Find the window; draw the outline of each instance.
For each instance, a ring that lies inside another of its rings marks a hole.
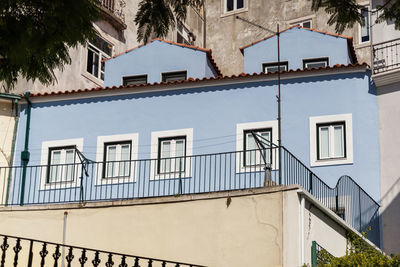
[[[243,2],[246,0],[224,0],[225,2],[225,11],[228,12],[244,8],[245,3]]]
[[[303,62],[303,68],[307,69],[316,68],[324,68],[328,66],[329,64],[329,58],[317,58],[313,59],[304,59]]]
[[[178,22],[177,27],[177,43],[180,43],[184,44],[191,45],[191,41],[190,40],[191,36],[191,32],[180,22]]]
[[[317,146],[318,152],[317,154],[318,160],[324,159],[343,158],[345,157],[345,137],[344,139],[345,133],[345,122],[338,122],[334,123],[322,124],[317,124],[317,141],[318,145]]]
[[[104,144],[104,159],[103,178],[125,177],[130,177],[131,155],[131,151],[132,141],[126,141],[124,142],[113,142]]]
[[[304,28],[312,28],[312,21],[310,18],[309,20],[305,20],[300,22],[292,23],[291,25],[293,26],[298,25]]]
[[[138,145],[138,139],[139,137],[137,133],[131,133],[125,134],[103,136],[97,136],[97,147],[96,160],[99,164],[96,165],[97,169],[97,176],[95,182],[96,185],[109,184],[115,184],[135,181],[135,177],[137,165]]]
[[[278,135],[276,134],[278,131],[278,123],[275,119],[274,121],[265,121],[236,124],[236,150],[240,153],[236,158],[236,173],[258,170],[262,170],[262,166],[264,165],[264,160],[263,156],[265,156],[266,161],[271,164],[271,169],[277,169],[279,165],[277,154],[278,150],[276,149],[267,149],[261,152],[256,143],[251,132],[253,132],[268,140],[263,142],[266,148],[269,140],[273,144],[278,144]]]
[[[131,85],[147,84],[147,75],[137,75],[133,76],[129,76],[123,77],[123,84],[124,86]]]
[[[171,130],[152,132],[151,137],[151,158],[155,160],[151,161],[150,179],[165,179],[186,178],[191,177],[192,173],[191,165],[193,145],[193,128],[188,128],[184,129]]]
[[[181,137],[163,138],[159,138],[159,147],[157,161],[157,174],[164,174],[184,172],[185,170],[186,143],[186,136],[179,136]]]
[[[360,25],[359,29],[360,33],[360,43],[369,42],[370,40],[370,35],[369,16],[369,11],[367,7],[360,10],[364,23],[364,25]]]
[[[252,133],[254,133],[264,138],[269,141],[265,141],[262,143],[267,143],[271,142],[272,132],[272,128],[266,128],[268,129],[263,129],[245,130],[243,134],[244,138],[244,145],[243,143],[244,151],[244,161],[243,159],[244,166],[255,166],[264,164],[264,157],[267,163],[272,163],[271,152],[269,148],[268,150],[269,145],[263,145],[267,148],[261,152]]]
[[[273,62],[275,63],[264,63],[263,66],[263,72],[268,73],[272,73],[278,71],[278,62]],[[288,62],[286,61],[282,62],[280,62],[279,67],[280,71],[287,71],[288,67]]]
[[[310,117],[310,164],[312,167],[317,166],[321,166],[343,164],[353,164],[353,157],[352,114],[340,114],[338,115],[334,115]]]
[[[113,46],[102,38],[96,35],[96,37],[88,43],[87,48],[87,63],[86,68],[87,72],[99,79],[104,80],[104,68],[105,66],[103,60],[104,60],[112,56],[112,48]]]
[[[185,80],[187,79],[187,71],[180,71],[178,72],[162,73],[162,81],[165,82],[169,82]]]
[[[76,146],[67,146],[65,147],[49,148],[48,173],[46,182],[48,183],[65,182],[74,180],[75,167],[76,159]]]

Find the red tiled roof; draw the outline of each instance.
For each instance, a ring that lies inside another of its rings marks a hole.
[[[163,39],[157,38],[150,40],[148,43],[139,45],[135,47],[125,51],[110,58],[103,60],[103,62],[104,62],[117,57],[121,55],[125,54],[131,51],[149,44],[155,41],[159,41],[170,44],[174,45],[188,48],[201,51],[207,53],[207,56],[214,68],[217,73],[218,76],[222,76],[222,74],[220,70],[212,57],[212,51],[211,49],[207,49],[196,46],[188,45],[174,42],[170,41],[167,41]]]
[[[299,25],[295,25],[279,32],[282,33],[291,29],[295,28],[299,28],[312,31],[315,32],[332,36],[339,37],[347,39],[348,45],[350,52],[351,58],[353,63],[358,63],[357,57],[355,51],[353,44],[353,39],[352,37],[336,34],[331,33],[311,28],[305,28]],[[260,40],[254,42],[250,44],[240,47],[240,50],[243,54],[243,50],[253,45],[273,37],[277,34],[276,33],[271,35],[270,35]]]
[[[196,79],[190,78],[186,80],[178,81],[154,83],[150,84],[141,84],[124,86],[102,87],[89,88],[66,91],[48,92],[43,92],[31,93],[29,97],[39,97],[61,95],[93,92],[100,91],[116,90],[120,90],[133,88],[140,88],[161,86],[165,86],[181,84],[203,82],[218,80],[223,80],[244,79],[253,77],[257,77],[277,75],[278,71],[273,72],[275,73],[260,73],[248,74],[242,73],[238,75],[213,77],[200,79]],[[361,64],[357,63],[355,64],[341,65],[339,64],[332,66],[316,68],[291,70],[287,71],[282,71],[281,74],[282,75],[293,73],[313,72],[318,71],[323,71],[337,69],[343,69],[354,68],[363,66],[368,67],[366,63]],[[21,97],[25,97],[22,94]]]

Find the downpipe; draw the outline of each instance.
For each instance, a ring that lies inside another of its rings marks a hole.
[[[26,182],[26,178],[27,166],[29,162],[30,157],[29,146],[29,136],[30,130],[31,110],[32,104],[29,98],[30,93],[26,91],[25,96],[25,98],[27,102],[27,116],[26,123],[25,140],[24,151],[21,152],[21,158],[23,166],[22,174],[21,191],[20,202],[20,206],[23,206],[24,202],[25,186]]]

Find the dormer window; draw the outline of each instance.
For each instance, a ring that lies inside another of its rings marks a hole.
[[[176,72],[162,73],[162,82],[169,82],[185,80],[187,79],[187,71],[178,71],[180,72]]]
[[[321,68],[321,67],[324,68],[328,66],[329,64],[329,58],[314,58],[312,59],[304,59],[303,62],[303,67],[304,69]]]
[[[147,75],[134,75],[132,76],[126,76],[122,78],[123,80],[123,84],[124,86],[131,85],[147,84]]]
[[[278,71],[278,62],[275,62],[271,63],[264,63],[263,66],[263,72],[266,73],[272,73]],[[279,68],[281,72],[283,71],[287,71],[288,69],[288,62],[286,61],[279,63]]]

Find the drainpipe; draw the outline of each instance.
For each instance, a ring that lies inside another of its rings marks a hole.
[[[28,149],[29,143],[30,120],[31,118],[31,110],[32,104],[29,98],[29,92],[25,92],[25,98],[27,102],[27,116],[26,123],[25,142],[24,151],[22,151],[21,155],[21,159],[23,164],[23,168],[22,177],[21,188],[20,205],[22,206],[24,202],[25,185],[26,181],[26,176],[27,166],[30,158],[30,154]]]
[[[9,174],[8,172],[7,187],[5,203],[5,207],[6,206],[8,205],[9,193],[11,183],[11,179],[13,163],[15,151],[15,147],[17,131],[18,127],[19,117],[18,103],[18,99],[17,98],[14,102],[15,118],[13,135],[12,140],[11,152],[9,165],[10,169]]]

